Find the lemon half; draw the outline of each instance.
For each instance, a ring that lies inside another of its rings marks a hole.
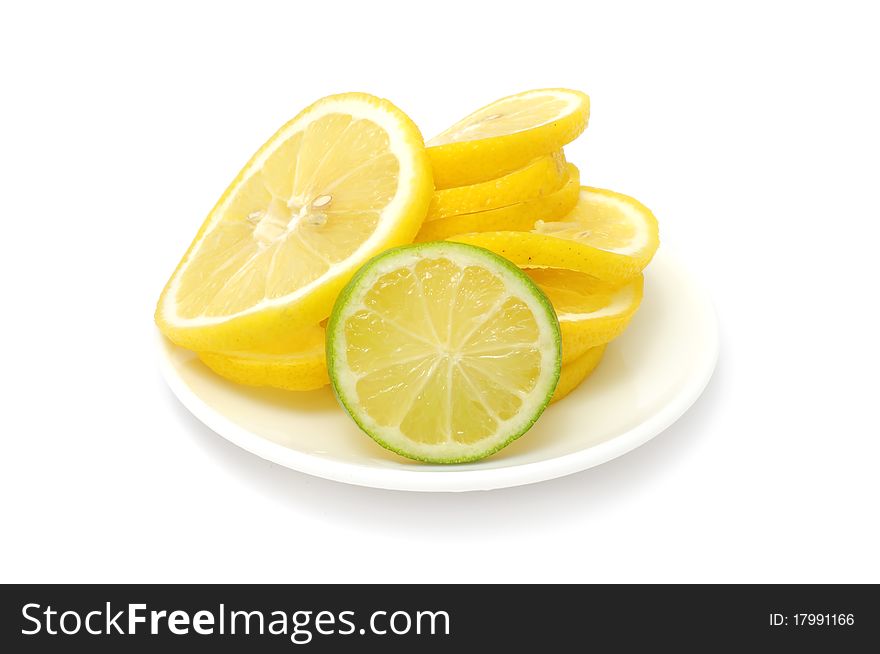
[[[409,118],[387,100],[360,93],[349,93],[320,99],[280,129],[250,160],[212,210],[161,295],[155,317],[162,332],[175,343],[199,351],[250,351],[284,340],[297,330],[312,326],[328,316],[338,292],[365,261],[382,250],[412,240],[426,214],[433,190],[430,166],[419,131]]]

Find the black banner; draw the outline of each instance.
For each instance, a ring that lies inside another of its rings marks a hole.
[[[807,585],[773,586],[738,585],[606,586],[312,585],[281,586],[231,585],[172,586],[164,585],[2,586],[0,647],[6,652],[63,652],[76,648],[95,653],[127,651],[128,646],[166,652],[188,651],[201,646],[220,652],[267,652],[375,650],[435,652],[479,646],[525,651],[534,648],[568,651],[603,644],[613,645],[615,651],[629,651],[653,641],[657,647],[699,647],[712,652],[720,645],[748,647],[750,651],[767,647],[794,647],[842,651],[879,641],[880,600],[875,586]]]

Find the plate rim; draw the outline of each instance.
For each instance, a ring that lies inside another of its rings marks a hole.
[[[218,435],[244,450],[261,458],[302,473],[342,483],[388,490],[425,492],[463,492],[496,489],[538,483],[580,472],[604,463],[630,452],[663,432],[681,417],[699,399],[712,377],[719,357],[720,341],[718,318],[714,305],[703,286],[696,281],[680,260],[666,251],[663,255],[685,273],[709,321],[708,345],[703,349],[697,373],[692,374],[663,408],[644,421],[610,439],[577,451],[538,461],[488,469],[468,470],[456,467],[446,470],[399,470],[331,460],[284,446],[253,433],[214,410],[185,384],[174,368],[168,350],[175,346],[156,330],[162,376],[179,402],[199,420]]]

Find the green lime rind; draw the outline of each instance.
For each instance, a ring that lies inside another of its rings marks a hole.
[[[326,328],[326,358],[331,385],[339,403],[360,429],[381,446],[406,458],[433,464],[456,464],[472,462],[483,459],[499,451],[529,431],[549,404],[558,383],[561,371],[562,337],[557,317],[551,302],[543,292],[523,271],[510,261],[486,249],[468,244],[441,241],[414,244],[392,248],[372,258],[361,267],[339,294],[335,303]],[[430,456],[409,451],[404,448],[388,442],[367,426],[352,402],[341,389],[339,364],[345,356],[337,356],[337,348],[342,340],[345,308],[365,278],[369,277],[376,267],[389,262],[399,256],[421,251],[453,254],[458,251],[485,261],[488,268],[496,266],[521,283],[522,287],[545,309],[552,332],[555,351],[554,365],[551,371],[552,382],[543,400],[535,404],[531,415],[515,430],[503,440],[483,450],[462,456],[442,457]]]

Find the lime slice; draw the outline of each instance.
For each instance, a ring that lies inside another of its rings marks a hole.
[[[327,362],[330,379],[339,401],[363,431],[386,448],[410,458],[435,463],[458,463],[476,460],[496,452],[529,430],[545,408],[558,384],[561,362],[561,339],[559,325],[549,300],[523,272],[506,260],[482,248],[449,242],[434,242],[397,248],[375,257],[358,272],[338,298],[327,327]]]

